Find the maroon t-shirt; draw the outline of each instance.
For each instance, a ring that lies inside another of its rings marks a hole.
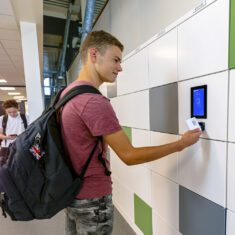
[[[62,137],[64,142],[65,150],[70,158],[70,159],[77,174],[80,174],[83,167],[92,150],[95,145],[98,136],[102,136],[116,132],[121,129],[119,122],[111,105],[108,99],[98,94],[90,94],[86,93],[75,97],[66,104],[63,108],[61,117],[62,133]],[[105,174],[105,169],[101,162],[98,160],[98,156],[102,148],[102,144],[100,143],[93,156],[84,178],[84,183],[80,192],[76,197],[77,199],[98,198],[112,193],[112,186],[111,177]],[[69,90],[74,87],[80,85],[93,85],[85,81],[75,81],[68,86],[62,94],[62,96]],[[105,143],[103,149],[103,157],[106,162],[106,164],[109,168],[109,163],[106,157],[107,146]]]

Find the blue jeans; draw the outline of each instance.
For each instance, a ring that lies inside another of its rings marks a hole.
[[[113,227],[113,211],[112,196],[108,195],[101,198],[88,199],[80,200],[74,200],[70,207],[65,209],[66,218],[65,227],[65,234],[68,235],[111,235]]]

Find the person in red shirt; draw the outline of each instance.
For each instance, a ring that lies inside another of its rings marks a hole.
[[[181,150],[197,142],[201,134],[199,129],[186,132],[178,141],[160,146],[148,147],[141,147],[137,148],[133,147],[120,125],[113,109],[108,99],[98,94],[82,94],[74,98],[65,105],[62,111],[61,117],[62,133],[65,149],[69,157],[76,172],[80,173],[95,143],[99,140],[99,144],[93,156],[84,178],[84,183],[81,190],[74,200],[70,207],[65,209],[66,217],[66,234],[76,234],[81,235],[90,234],[108,235],[112,234],[113,220],[112,185],[110,174],[108,174],[109,163],[106,157],[107,145],[111,147],[122,161],[128,165],[140,164],[155,160]],[[122,70],[121,66],[123,46],[120,41],[110,34],[103,31],[95,31],[88,34],[81,47],[81,51],[82,67],[77,80],[72,83],[63,91],[62,96],[72,88],[81,85],[91,85],[98,89],[101,84],[105,82],[111,83],[115,81],[118,75]],[[103,164],[98,157],[102,153]],[[102,142],[99,138],[102,137]]]

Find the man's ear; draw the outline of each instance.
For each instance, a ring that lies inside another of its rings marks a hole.
[[[97,49],[95,48],[91,48],[89,51],[89,55],[91,59],[92,62],[95,62],[97,54]]]

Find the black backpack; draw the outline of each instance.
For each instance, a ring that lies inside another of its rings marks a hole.
[[[63,209],[68,206],[78,193],[82,185],[84,175],[96,148],[101,138],[97,138],[97,142],[93,148],[80,175],[76,175],[68,159],[65,155],[58,119],[58,113],[63,105],[75,96],[85,93],[90,93],[101,94],[96,88],[86,85],[82,85],[71,89],[62,99],[58,101],[60,94],[58,94],[54,102],[39,118],[29,125],[27,129],[16,139],[9,148],[9,156],[7,164],[0,168],[0,204],[2,208],[3,214],[6,218],[6,213],[9,214],[12,220],[28,221],[34,219],[45,219],[50,218]],[[99,158],[105,167],[104,160],[100,152]],[[111,173],[105,168],[107,175]]]

